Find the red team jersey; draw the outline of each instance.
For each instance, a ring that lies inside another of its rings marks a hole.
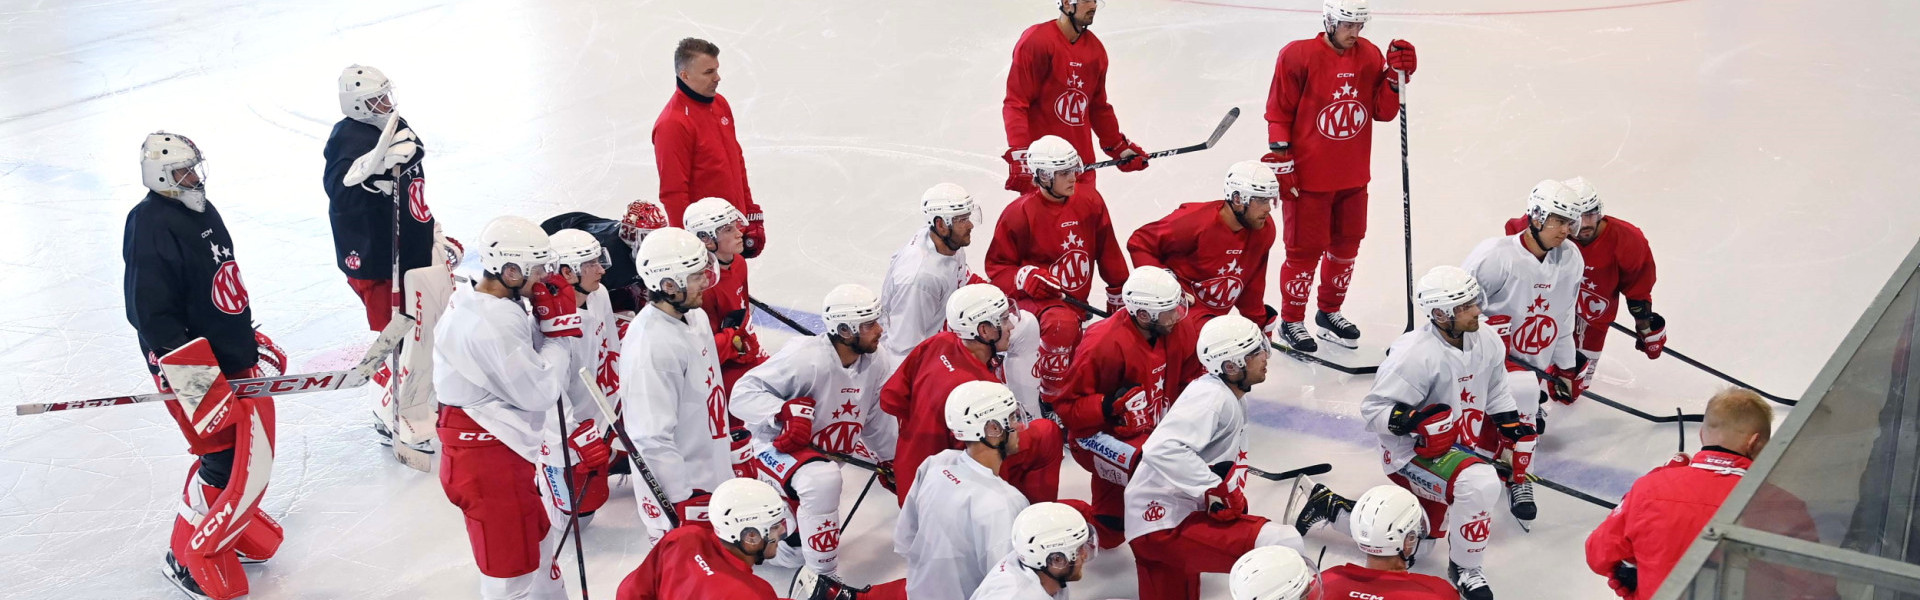
[[[1049,306],[1067,306],[1062,300],[1035,301],[1019,291],[1015,278],[1021,267],[1031,265],[1046,271],[1073,296],[1084,301],[1088,298],[1095,269],[1109,287],[1118,287],[1127,279],[1128,267],[1112,226],[1103,198],[1089,186],[1082,186],[1064,203],[1051,202],[1038,191],[1023,195],[1011,203],[1000,215],[985,258],[985,267],[989,279],[1023,308],[1037,315]]]
[[[1280,52],[1268,99],[1266,115],[1269,142],[1288,142],[1296,162],[1299,189],[1317,192],[1329,192],[1365,186],[1370,181],[1371,121],[1390,121],[1398,115],[1398,94],[1389,86],[1382,53],[1373,43],[1361,37],[1344,54],[1334,51],[1324,39],[1324,33],[1313,38],[1291,42]]]
[[[659,199],[673,227],[683,227],[682,215],[692,202],[709,197],[719,197],[727,200],[746,216],[760,214],[761,208],[754,202],[748,182],[742,152],[735,133],[735,120],[725,96],[715,95],[710,103],[689,96],[684,90],[676,90],[654,125],[652,137],[660,184]]]
[[[920,463],[926,458],[945,450],[963,447],[953,436],[945,421],[945,401],[953,389],[968,381],[1003,382],[996,369],[978,361],[955,333],[943,330],[919,344],[903,358],[881,391],[880,404],[882,410],[898,419],[899,425],[895,456],[895,473],[900,474],[897,480],[898,500],[903,504]]]
[[[1582,321],[1578,346],[1584,350],[1597,353],[1603,350],[1609,324],[1615,321],[1620,305],[1615,301],[1620,295],[1631,301],[1651,301],[1650,294],[1656,280],[1655,263],[1646,237],[1638,227],[1615,217],[1603,217],[1601,229],[1592,241],[1585,243],[1576,242],[1586,266],[1578,302],[1578,314]],[[1505,231],[1510,235],[1526,230],[1528,219],[1524,216],[1508,220]]]
[[[1102,147],[1109,147],[1123,139],[1113,108],[1108,102],[1105,90],[1108,58],[1102,42],[1090,31],[1083,32],[1075,42],[1069,42],[1053,20],[1028,27],[1015,46],[1003,107],[1003,119],[1010,148],[1027,148],[1034,140],[1047,135],[1057,136],[1073,144],[1084,162],[1094,162],[1093,136],[1098,134]]]
[[[705,310],[713,333],[718,334],[721,330],[739,325],[749,320],[748,261],[737,255],[730,265],[717,266],[718,276],[704,295],[701,308]],[[724,389],[730,392],[734,383],[749,370],[765,360],[765,355],[741,356],[721,361]],[[732,348],[722,348],[715,344],[721,357],[734,356]]]
[[[754,574],[752,567],[728,552],[709,525],[698,524],[670,530],[647,555],[640,566],[622,581],[617,589],[618,600],[696,600],[715,599],[742,600],[772,600],[780,598],[765,580]]]
[[[1171,270],[1195,302],[1192,315],[1218,316],[1237,306],[1243,316],[1258,323],[1264,319],[1264,297],[1269,255],[1276,237],[1272,224],[1258,229],[1246,228],[1234,233],[1220,218],[1220,211],[1225,205],[1225,200],[1183,204],[1166,217],[1141,227],[1132,234],[1126,246],[1135,267],[1160,266]]]
[[[1168,378],[1176,374],[1168,372],[1169,340],[1163,339],[1150,344],[1129,315],[1123,313],[1104,318],[1088,328],[1080,344],[1069,372],[1065,390],[1053,408],[1067,426],[1069,438],[1077,439],[1103,432],[1112,434],[1114,429],[1104,414],[1103,404],[1106,397],[1125,388],[1138,386],[1147,389],[1155,422],[1171,403],[1173,396],[1167,394]],[[1145,442],[1144,435],[1137,440],[1125,440],[1137,444]]]
[[[1460,596],[1454,586],[1439,577],[1402,571],[1386,571],[1366,568],[1356,564],[1343,564],[1323,571],[1321,597],[1329,599],[1412,600],[1458,600]]]

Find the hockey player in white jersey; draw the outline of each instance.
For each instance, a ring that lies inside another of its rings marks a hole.
[[[971,595],[971,600],[1068,600],[1068,587],[1071,582],[1082,580],[1086,566],[1098,550],[1090,526],[1081,510],[1064,503],[1044,502],[1029,506],[1016,517],[1012,526],[1013,551],[1000,561]]]
[[[1267,518],[1248,514],[1244,488],[1247,475],[1246,393],[1266,379],[1270,350],[1260,326],[1235,312],[1208,320],[1199,333],[1195,351],[1207,373],[1187,385],[1142,446],[1140,462],[1125,489],[1125,530],[1135,556],[1141,600],[1197,600],[1201,573],[1226,573],[1240,556],[1257,547],[1279,545],[1302,549],[1301,529],[1293,522],[1270,522]],[[1297,523],[1312,524],[1315,520],[1303,514]],[[1329,506],[1310,502],[1306,506]]]
[[[1395,339],[1360,407],[1367,431],[1378,433],[1383,452],[1383,467],[1389,478],[1418,496],[1434,531],[1444,531],[1449,545],[1449,579],[1467,600],[1487,600],[1493,597],[1482,570],[1491,530],[1491,516],[1501,494],[1501,480],[1494,467],[1477,454],[1457,446],[1486,449],[1495,437],[1526,452],[1515,452],[1514,471],[1524,477],[1529,463],[1534,428],[1523,419],[1508,381],[1504,344],[1491,332],[1481,328],[1482,287],[1464,269],[1441,265],[1423,276],[1416,285],[1415,304],[1428,318],[1420,327]]]
[[[794,509],[800,552],[784,551],[775,561],[775,566],[805,566],[820,574],[835,575],[841,522],[839,506],[843,482],[839,464],[829,460],[822,452],[849,456],[890,469],[897,439],[896,420],[878,409],[879,393],[893,367],[878,349],[883,336],[881,300],[864,286],[849,284],[836,287],[826,296],[823,314],[827,330],[816,336],[791,340],[776,355],[746,373],[734,386],[730,410],[753,434],[753,450],[760,477],[782,491]]]
[[[648,304],[641,309],[623,343],[619,363],[622,405],[620,412],[641,458],[646,462],[673,507],[661,507],[647,485],[633,486],[650,537],[655,543],[672,527],[663,510],[676,510],[682,522],[704,521],[707,496],[717,485],[733,476],[727,418],[727,401],[708,315],[701,309],[702,293],[715,277],[711,256],[702,240],[682,228],[665,228],[646,236],[636,254],[637,267],[648,292]]]
[[[1575,333],[1578,322],[1577,300],[1585,269],[1582,252],[1567,240],[1578,230],[1593,201],[1581,198],[1578,193],[1557,180],[1543,180],[1530,191],[1527,208],[1528,229],[1513,235],[1488,239],[1477,245],[1462,265],[1481,286],[1485,299],[1482,311],[1488,324],[1505,343],[1508,362],[1506,375],[1521,421],[1537,432],[1545,432],[1545,398],[1568,404],[1580,394]],[[1514,470],[1507,484],[1512,513],[1523,522],[1536,517],[1532,485],[1523,468]],[[1511,443],[1500,437],[1483,435],[1481,441],[1507,465],[1531,461],[1532,443]]]
[[[1021,412],[1010,389],[1000,383],[972,380],[955,388],[945,404],[945,420],[955,439],[964,443],[965,449],[944,451],[922,461],[895,528],[895,551],[907,559],[907,595],[915,600],[966,600],[988,574],[1012,549],[1011,534],[1013,519],[1029,504],[1022,494],[997,474],[1006,457],[1020,450]]]
[[[557,543],[567,534],[569,518],[577,509],[581,528],[608,496],[607,473],[612,454],[605,431],[609,423],[578,374],[581,369],[596,370],[609,343],[618,343],[608,290],[599,284],[610,260],[595,237],[581,230],[563,229],[551,235],[557,273],[575,292],[579,327],[584,335],[581,343],[573,344],[567,371],[564,411],[553,411],[542,426],[543,445],[539,454],[539,488],[549,520],[549,536]],[[562,572],[553,554],[546,554],[543,560],[554,561],[542,574],[558,582]]]
[[[565,586],[539,571],[557,539],[548,534],[548,516],[540,504],[535,468],[545,429],[569,379],[572,347],[582,343],[572,288],[547,272],[554,257],[548,235],[529,220],[505,216],[490,222],[480,237],[484,277],[473,286],[459,291],[435,332],[434,383],[442,404],[438,435],[443,445],[440,480],[447,497],[462,510],[482,580],[482,598],[562,598]]]

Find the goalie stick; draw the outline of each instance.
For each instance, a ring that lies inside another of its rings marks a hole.
[[[1797,400],[1785,398],[1762,391],[1753,386],[1686,356],[1670,347],[1666,347],[1663,352],[1687,364],[1698,368],[1724,381],[1752,391],[1768,400],[1784,405],[1791,406],[1797,405]],[[1627,334],[1639,341],[1639,335],[1631,329],[1617,322],[1609,324],[1612,328]]]
[[[1298,351],[1273,341],[1269,340],[1269,344],[1272,348],[1297,359],[1325,366],[1339,372],[1352,375],[1362,375],[1373,374],[1377,372],[1378,366],[1355,367],[1341,364],[1310,354]],[[1103,309],[1097,308],[1082,300],[1062,292],[1060,298],[1068,304],[1102,318],[1108,317],[1109,313]]]
[[[664,490],[638,451],[638,446],[634,444],[626,432],[622,421],[612,417],[615,413],[595,381],[592,372],[586,368],[582,368],[577,375],[587,387],[589,394],[600,409],[608,418],[620,443],[628,449],[627,456],[635,470],[639,474],[667,519],[672,529],[680,526],[680,515],[675,511]]]
[[[1235,107],[1230,109],[1209,138],[1203,143],[1173,149],[1157,151],[1146,154],[1140,158],[1148,160],[1209,149],[1214,146],[1237,119],[1240,113],[1240,109]],[[1126,161],[1119,159],[1106,160],[1081,167],[1083,172],[1117,165]]]
[[[355,366],[349,369],[325,372],[230,380],[229,384],[234,394],[239,397],[277,396],[355,388],[367,383],[387,355],[393,352],[401,340],[411,328],[412,317],[394,319],[373,343]],[[16,415],[28,415],[59,411],[164,401],[176,399],[176,395],[171,391],[63,402],[22,404],[16,406]]]

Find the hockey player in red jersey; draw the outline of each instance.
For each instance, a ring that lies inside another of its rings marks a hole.
[[[231,237],[218,210],[207,201],[202,154],[188,137],[157,131],[147,136],[141,147],[141,181],[151,191],[127,216],[123,242],[125,311],[157,387],[177,396],[165,403],[196,458],[187,475],[181,506],[174,520],[164,574],[185,593],[197,598],[229,599],[248,594],[249,586],[240,561],[261,562],[273,556],[284,537],[280,526],[260,508],[274,457],[274,403],[271,397],[240,397],[233,392],[227,379],[279,375],[285,370],[285,354],[252,325],[249,295],[241,279]]]
[[[1178,278],[1182,288],[1194,297],[1193,313],[1200,317],[1217,316],[1238,308],[1241,315],[1258,323],[1271,320],[1264,305],[1268,263],[1277,228],[1269,227],[1270,215],[1279,193],[1277,179],[1270,170],[1258,161],[1244,161],[1231,166],[1225,180],[1224,200],[1183,204],[1171,214],[1136,230],[1129,239],[1126,247],[1136,269],[1149,266],[1169,268]]]
[[[1287,546],[1262,546],[1247,552],[1234,562],[1228,576],[1229,593],[1233,600],[1335,600],[1321,593],[1320,573],[1311,560],[1304,557],[1296,550]]]
[[[905,356],[881,390],[880,409],[898,419],[898,443],[894,457],[898,499],[904,504],[920,463],[931,456],[960,446],[947,427],[943,411],[947,397],[958,385],[970,381],[1003,382],[1000,355],[1006,351],[1015,326],[1012,306],[998,288],[986,283],[963,286],[948,298],[946,309],[947,329],[923,341]],[[1033,503],[1056,500],[1062,448],[1061,429],[1052,421],[1024,414],[1021,451],[1008,456],[1000,474]]]
[[[720,82],[718,47],[709,41],[687,37],[678,42],[674,55],[677,89],[653,125],[652,140],[660,184],[659,198],[673,227],[686,227],[681,219],[690,204],[701,198],[714,197],[724,198],[745,216],[743,257],[756,258],[765,246],[764,214],[753,198],[736,132],[737,123],[727,99],[717,93]]]
[[[737,478],[722,482],[712,493],[710,505],[710,527],[681,527],[671,531],[650,549],[640,566],[622,580],[617,590],[618,600],[773,600],[780,598],[769,583],[754,573],[754,567],[776,557],[787,534],[786,503],[770,485],[753,479]]]
[[[1655,262],[1644,233],[1636,226],[1617,217],[1605,215],[1602,204],[1593,186],[1581,176],[1561,182],[1590,207],[1571,238],[1579,249],[1585,264],[1584,276],[1577,299],[1577,318],[1575,333],[1579,354],[1576,358],[1574,389],[1587,389],[1596,372],[1610,324],[1614,322],[1619,306],[1614,300],[1623,296],[1640,338],[1634,347],[1656,360],[1663,351],[1666,339],[1665,319],[1652,310],[1651,294],[1656,278]],[[1507,221],[1505,232],[1511,236],[1527,229],[1528,218],[1524,215]]]
[[[1104,153],[1115,159],[1128,159],[1117,167],[1123,172],[1140,171],[1149,165],[1142,149],[1120,132],[1117,118],[1106,94],[1108,59],[1103,43],[1089,29],[1103,0],[1059,0],[1059,17],[1030,27],[1024,32],[1015,46],[1002,111],[1009,148],[1003,156],[1010,170],[1005,189],[1025,194],[1034,191],[1035,184],[1022,156],[1031,150],[1031,144],[1046,136],[1056,136],[1070,142],[1082,162],[1094,161],[1093,138],[1097,135]],[[1093,171],[1075,173],[1078,179],[1093,187]]]
[[[1382,485],[1369,490],[1357,499],[1351,515],[1350,532],[1361,551],[1367,555],[1364,565],[1344,564],[1322,571],[1322,596],[1326,598],[1381,598],[1397,600],[1459,600],[1460,593],[1445,580],[1434,576],[1409,572],[1416,555],[1428,532],[1425,512],[1413,493],[1394,485]]]
[[[1086,301],[1096,269],[1105,283],[1109,313],[1120,310],[1120,291],[1129,270],[1102,197],[1091,186],[1080,188],[1072,175],[1082,167],[1078,153],[1060,137],[1047,136],[1033,142],[1025,158],[1037,188],[1013,201],[1000,215],[984,262],[988,278],[1026,311],[1037,316],[1040,331],[1039,354],[1034,370],[1040,380],[1040,400],[1044,405],[1058,399],[1074,352],[1081,337],[1080,324],[1087,314],[1060,299],[1063,294]]]
[[[1282,191],[1283,242],[1287,252],[1279,277],[1283,299],[1277,331],[1288,346],[1301,351],[1314,352],[1319,347],[1304,325],[1306,303],[1317,268],[1320,280],[1315,321],[1324,339],[1352,348],[1361,332],[1340,313],[1352,276],[1359,245],[1365,233],[1373,121],[1391,121],[1398,113],[1399,101],[1395,70],[1411,78],[1417,62],[1412,44],[1399,40],[1392,42],[1384,61],[1378,47],[1358,35],[1371,16],[1367,0],[1325,0],[1323,11],[1324,34],[1288,44],[1279,54],[1267,102],[1269,153],[1262,159],[1274,167]]]
[[[1072,456],[1091,475],[1091,501],[1100,546],[1112,549],[1124,542],[1123,492],[1139,459],[1139,450],[1171,403],[1173,396],[1198,371],[1183,368],[1192,355],[1193,329],[1187,324],[1188,298],[1171,272],[1160,267],[1144,267],[1133,271],[1123,289],[1124,309],[1090,326],[1077,352],[1063,392],[1053,406],[1073,442]]]
[[[724,199],[707,197],[688,207],[683,219],[687,230],[697,235],[715,259],[713,284],[704,291],[702,306],[708,317],[721,367],[723,389],[730,395],[734,383],[749,370],[765,361],[767,356],[760,346],[752,324],[753,310],[749,302],[748,261],[741,260],[747,222],[742,214]],[[743,422],[729,415],[728,424],[732,461],[736,477],[755,477],[750,436]]]

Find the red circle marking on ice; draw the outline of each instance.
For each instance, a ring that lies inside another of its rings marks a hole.
[[[1493,11],[1388,11],[1374,10],[1371,14],[1386,16],[1438,16],[1442,17],[1465,16],[1513,16],[1602,11],[1645,7],[1686,2],[1690,0],[1651,0],[1647,1],[1584,7]],[[1172,0],[1175,2],[1211,6],[1280,12],[1312,14],[1321,14],[1321,9],[1286,8],[1233,3],[1211,0]]]

